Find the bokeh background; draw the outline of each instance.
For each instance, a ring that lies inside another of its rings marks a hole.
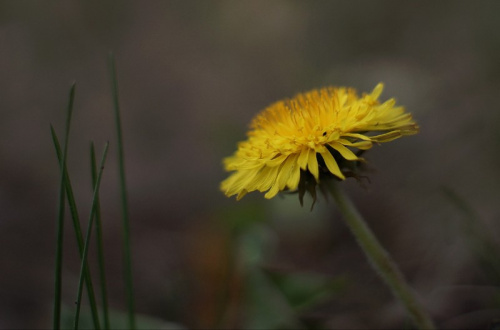
[[[332,203],[321,197],[311,212],[309,199],[302,209],[295,194],[266,200],[256,192],[237,202],[224,196],[217,187],[224,177],[220,159],[232,153],[256,113],[274,101],[323,85],[351,86],[368,93],[381,80],[386,87],[381,99],[394,97],[412,113],[421,126],[420,134],[377,147],[368,153],[371,183],[364,187],[349,179],[344,185],[379,238],[396,260],[441,328],[487,328],[500,319],[499,222],[500,174],[500,113],[498,98],[500,87],[500,1],[17,1],[0,1],[0,328],[47,328],[51,326],[57,202],[59,173],[49,129],[50,122],[62,135],[70,82],[77,83],[68,165],[82,219],[87,219],[91,200],[89,141],[95,141],[99,152],[107,139],[111,149],[101,189],[110,306],[118,315],[126,309],[122,277],[121,230],[115,136],[107,55],[112,50],[117,60],[131,220],[136,312],[163,328],[263,328],[334,329],[411,328],[403,310],[369,266]],[[79,269],[73,230],[67,218],[63,294],[68,318],[72,316]]]

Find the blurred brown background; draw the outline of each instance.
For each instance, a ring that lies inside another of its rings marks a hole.
[[[384,245],[389,250],[442,328],[486,327],[500,316],[500,273],[497,267],[500,183],[499,166],[500,2],[496,1],[135,1],[0,1],[0,328],[44,328],[51,327],[56,216],[59,173],[49,131],[50,122],[62,135],[68,91],[73,79],[77,84],[74,120],[70,140],[69,167],[82,220],[86,221],[91,198],[88,145],[92,139],[101,151],[105,141],[110,140],[111,150],[101,189],[110,301],[114,310],[125,310],[121,263],[121,239],[116,148],[107,60],[108,51],[113,51],[117,59],[132,229],[136,303],[137,313],[190,328],[280,326],[277,315],[285,315],[260,281],[254,289],[238,265],[252,259],[239,249],[250,231],[265,241],[256,248],[257,262],[252,267],[285,274],[315,274],[344,280],[341,290],[295,315],[297,328],[398,328],[408,324],[400,307],[369,266],[332,205],[321,198],[312,212],[299,206],[296,195],[268,201],[255,192],[239,202],[225,197],[217,188],[224,176],[220,160],[234,151],[253,115],[272,102],[323,85],[344,85],[368,92],[381,80],[386,86],[382,99],[394,96],[416,117],[422,133],[375,148],[366,155],[374,171],[367,189],[348,181],[345,186]],[[64,273],[64,300],[71,309],[74,302],[79,268],[72,228],[68,218]],[[268,302],[267,320],[253,306],[249,296]]]

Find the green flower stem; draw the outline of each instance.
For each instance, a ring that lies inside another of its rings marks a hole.
[[[327,185],[340,210],[344,217],[345,221],[351,230],[372,265],[378,273],[392,290],[395,296],[401,301],[413,320],[418,329],[436,329],[431,319],[416,298],[414,292],[407,283],[401,272],[386,250],[382,246],[368,226],[353,204],[341,189],[336,182]]]

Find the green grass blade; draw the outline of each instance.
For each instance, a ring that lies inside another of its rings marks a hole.
[[[81,264],[81,268],[78,287],[77,297],[76,304],[77,308],[75,317],[75,321],[74,330],[78,329],[79,318],[81,305],[81,301],[84,278],[85,269],[87,268],[87,262],[88,252],[89,248],[93,222],[97,208],[98,193],[103,171],[109,145],[109,143],[106,143],[100,163],[98,175],[95,183],[90,215],[85,241],[83,254]]]
[[[118,152],[118,156],[120,183],[121,200],[122,208],[123,230],[123,243],[124,265],[125,288],[126,292],[128,311],[129,325],[130,329],[136,329],[134,310],[134,303],[133,284],[130,235],[130,225],[128,209],[127,194],[125,176],[124,155],[123,140],[121,124],[118,91],[118,86],[116,74],[116,68],[114,56],[111,52],[109,56],[109,64],[111,80],[113,101],[115,118],[115,123],[117,132]]]
[[[79,217],[69,174],[66,166],[64,166],[64,174],[64,183],[72,219],[80,257],[82,260],[84,246],[83,239]],[[95,329],[100,329],[100,325],[99,320],[97,306],[90,270],[87,264],[85,271],[85,280],[89,302],[91,309],[91,313]],[[58,159],[61,163],[62,157],[62,153],[57,135],[51,125],[52,137]]]
[[[105,266],[104,251],[102,230],[102,226],[99,197],[97,197],[96,206],[95,222],[96,229],[97,245],[97,249],[99,269],[100,280],[101,286],[101,294],[102,304],[104,319],[104,329],[109,330],[110,328],[108,305],[107,290],[106,286],[107,284],[105,272]],[[91,168],[92,182],[92,186],[95,187],[97,180],[97,165],[96,161],[94,144],[92,142],[90,148]]]
[[[53,325],[53,329],[60,329],[61,309],[62,281],[62,272],[63,250],[64,226],[65,192],[65,173],[70,126],[73,108],[75,91],[75,84],[74,82],[70,89],[65,131],[64,140],[64,150],[60,162],[60,168],[61,174],[59,194],[59,204],[58,209],[56,254],[55,273],[54,306]]]
[[[74,224],[74,228],[78,246],[79,250],[83,251],[83,240],[79,218],[78,212],[73,191],[67,167],[66,165],[64,168],[64,177],[65,189],[68,201],[70,211]],[[54,145],[59,162],[61,162],[62,158],[62,153],[60,145],[59,140],[55,131],[51,125],[51,132]]]

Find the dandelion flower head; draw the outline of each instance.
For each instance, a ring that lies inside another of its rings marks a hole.
[[[360,152],[372,148],[373,144],[391,141],[402,136],[418,133],[418,126],[402,106],[396,106],[393,98],[381,103],[378,99],[383,89],[383,84],[379,83],[371,93],[359,96],[354,89],[341,87],[328,87],[299,94],[293,98],[276,102],[265,109],[254,118],[247,133],[248,139],[239,143],[237,151],[231,156],[223,160],[225,169],[233,173],[221,183],[221,190],[228,196],[237,195],[238,200],[251,191],[266,192],[265,197],[270,199],[282,190],[296,191],[306,179],[316,184],[326,177],[334,177],[342,181],[346,178],[347,168],[350,164],[365,161],[359,157]]]

